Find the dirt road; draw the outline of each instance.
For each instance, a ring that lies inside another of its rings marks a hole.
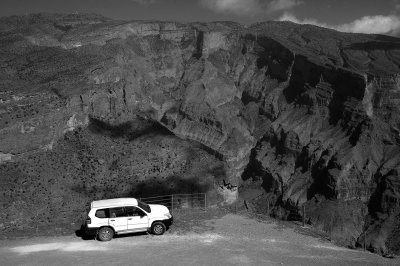
[[[93,240],[83,240],[75,236],[56,237],[52,238],[38,237],[25,240],[14,240],[0,241],[0,256],[2,265],[342,265],[400,265],[400,259],[387,259],[371,253],[338,247],[313,237],[300,234],[289,228],[284,228],[272,222],[263,222],[241,215],[228,214],[222,217],[205,221],[203,226],[198,228],[194,227],[190,232],[183,233],[169,232],[162,236],[157,236],[140,235],[116,238],[109,242],[101,242]]]

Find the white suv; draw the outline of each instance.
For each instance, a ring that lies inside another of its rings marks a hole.
[[[108,241],[112,239],[115,234],[125,234],[129,233],[150,231],[156,235],[162,235],[173,222],[173,218],[167,207],[160,205],[147,204],[134,198],[117,198],[95,201],[91,202],[91,209],[88,214],[88,217],[85,224],[85,235],[95,235],[100,241]]]

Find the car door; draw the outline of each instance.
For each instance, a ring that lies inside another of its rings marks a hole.
[[[147,215],[144,211],[139,208],[133,206],[124,207],[127,214],[128,226],[128,230],[137,230],[141,229],[146,230],[149,226],[149,220]]]
[[[113,227],[116,232],[127,230],[127,219],[128,219],[126,215],[123,207],[117,207],[115,208],[110,208],[109,211],[109,225]]]

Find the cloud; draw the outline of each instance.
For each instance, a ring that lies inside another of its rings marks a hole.
[[[250,0],[246,1],[240,0],[201,0],[201,3],[206,7],[217,12],[224,13],[232,13],[238,15],[249,15],[254,14],[259,11],[259,1],[255,0]]]
[[[395,35],[399,33],[400,29],[400,17],[393,15],[386,16],[378,15],[376,16],[365,16],[350,23],[341,25],[336,28],[340,31],[350,32],[369,33],[388,34]]]
[[[358,33],[379,34],[384,34],[398,36],[400,35],[400,18],[397,14],[387,15],[365,16],[355,20],[353,22],[337,25],[332,25],[324,23],[312,18],[299,19],[294,15],[290,13],[285,13],[277,20],[284,21],[291,21],[300,24],[311,24],[344,32]]]
[[[302,1],[298,0],[200,0],[202,5],[216,12],[223,13],[229,13],[237,15],[252,16],[269,13],[281,10],[287,10],[292,8],[302,3]]]
[[[311,24],[324,27],[327,27],[327,24],[321,23],[314,19],[308,18],[306,18],[302,20],[298,19],[295,15],[291,13],[286,12],[277,20],[280,21],[289,21],[300,24]]]

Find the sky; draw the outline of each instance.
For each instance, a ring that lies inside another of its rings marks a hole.
[[[111,18],[127,20],[169,20],[185,22],[192,21],[218,21],[225,20],[234,21],[244,24],[270,20],[287,20],[299,23],[313,24],[346,32],[377,33],[400,36],[400,0],[0,0],[0,16],[44,12],[70,13],[74,12],[97,13]]]

